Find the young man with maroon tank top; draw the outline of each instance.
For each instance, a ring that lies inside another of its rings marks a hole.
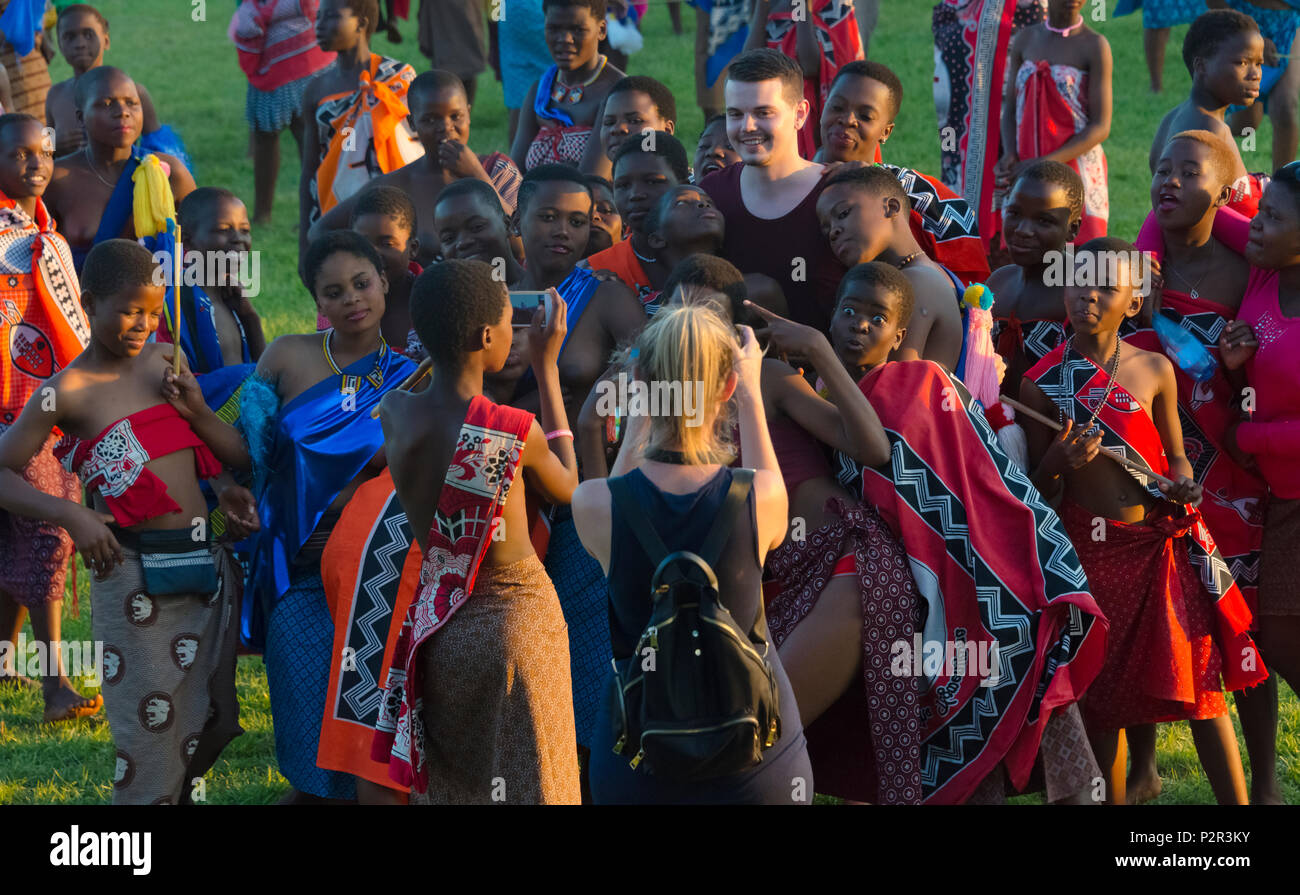
[[[803,74],[795,61],[773,50],[761,48],[738,55],[729,66],[725,91],[728,138],[741,157],[741,164],[729,166],[706,177],[701,184],[728,222],[722,255],[742,270],[769,275],[783,287],[792,319],[823,331],[828,328],[838,283],[844,272],[821,233],[815,205],[824,183],[826,168],[799,157],[797,136],[810,111],[803,94]]]

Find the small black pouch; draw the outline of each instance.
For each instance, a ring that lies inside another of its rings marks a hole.
[[[174,530],[114,531],[119,542],[139,553],[146,592],[151,596],[192,595],[211,596],[219,587],[216,567],[208,541],[194,541],[191,530],[187,528]]]

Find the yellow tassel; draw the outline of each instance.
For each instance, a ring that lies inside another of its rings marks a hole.
[[[176,213],[174,197],[168,176],[156,154],[150,154],[145,157],[132,176],[134,186],[133,197],[134,220],[137,237],[152,236],[165,231],[167,219],[175,219]]]

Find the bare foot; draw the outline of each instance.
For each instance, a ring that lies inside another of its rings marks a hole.
[[[44,723],[50,723],[74,720],[96,714],[103,706],[102,696],[86,697],[79,693],[66,678],[61,678],[55,689],[46,689],[45,700]]]
[[[271,224],[272,218],[269,213],[264,215],[255,215],[251,223],[255,226],[267,226]]]
[[[1126,805],[1138,805],[1155,799],[1162,793],[1162,781],[1158,774],[1150,775],[1145,774],[1138,776],[1129,776],[1126,783]]]

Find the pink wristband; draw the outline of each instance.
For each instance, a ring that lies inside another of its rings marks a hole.
[[[572,431],[568,429],[559,429],[546,433],[545,437],[548,441],[561,437],[567,437],[571,439],[574,437]]]

